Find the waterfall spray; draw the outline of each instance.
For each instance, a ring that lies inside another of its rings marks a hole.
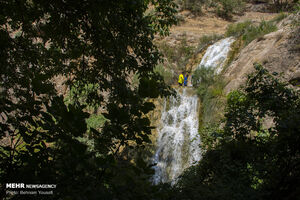
[[[198,67],[204,66],[207,67],[211,67],[215,69],[215,73],[218,74],[222,71],[223,67],[224,64],[227,58],[230,48],[231,44],[236,40],[232,37],[231,37],[220,40],[209,47],[208,48],[201,61]]]
[[[200,144],[200,137],[198,133],[198,115],[197,108],[198,100],[197,96],[189,96],[187,93],[188,88],[184,88],[181,94],[179,91],[176,97],[171,96],[169,99],[165,99],[163,112],[162,113],[161,122],[163,126],[158,131],[157,149],[153,158],[153,162],[157,164],[154,166],[155,174],[153,178],[153,183],[157,184],[161,182],[175,182],[177,177],[182,173],[184,169],[199,161],[201,157]]]

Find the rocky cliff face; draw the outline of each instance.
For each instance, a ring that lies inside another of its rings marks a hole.
[[[224,78],[226,85],[223,92],[221,92],[224,98],[231,91],[239,88],[244,82],[248,74],[254,70],[253,64],[256,62],[260,63],[271,72],[283,73],[282,78],[286,81],[293,82],[293,85],[300,85],[300,29],[299,25],[300,17],[300,13],[296,14],[292,14],[276,24],[277,30],[263,36],[259,37],[251,42],[247,46],[243,46],[245,42],[242,37],[236,38],[236,40],[231,46],[232,52],[231,50],[226,61],[225,68],[221,74]],[[197,46],[201,37],[213,33],[220,35],[225,35],[226,27],[229,24],[234,22],[225,22],[215,17],[208,14],[203,16],[194,18],[188,18],[180,25],[173,28],[170,37],[162,39],[171,45],[181,40],[181,35],[183,30],[191,31],[191,33],[184,35],[189,42],[188,45]],[[252,12],[247,12],[242,16],[235,16],[235,22],[251,21],[253,24],[258,25],[262,20],[267,21],[272,20],[272,23],[281,16],[276,13],[264,13],[250,11]],[[201,50],[197,49],[194,55],[185,67],[185,71],[192,72],[196,69],[208,48],[211,43],[202,47]],[[210,25],[214,19],[216,29]],[[272,119],[268,120],[269,124],[272,124]],[[176,78],[179,74],[173,73]],[[199,24],[202,19],[204,24]],[[222,108],[218,111],[223,113]],[[220,105],[221,104],[225,104],[225,99]],[[209,21],[210,17],[214,18]],[[192,34],[191,39],[188,37]],[[214,111],[209,110],[209,113]],[[297,24],[294,23],[298,20]],[[157,113],[158,117],[160,112]],[[207,26],[203,26],[207,23]],[[188,29],[184,28],[191,27]]]
[[[292,25],[295,20],[299,20],[299,15],[291,15],[283,20],[278,26],[279,30],[266,35],[253,41],[243,49],[241,51],[237,57],[225,71],[224,75],[228,81],[228,83],[225,88],[226,93],[238,88],[246,79],[246,75],[253,71],[253,63],[258,62],[262,64],[271,72],[283,73],[283,78],[286,80],[291,81],[289,80],[300,78],[300,28]]]

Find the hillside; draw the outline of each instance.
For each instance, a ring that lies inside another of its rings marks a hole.
[[[264,11],[266,7],[259,4],[247,4],[247,10],[241,15],[234,15],[230,21],[224,19],[218,16],[213,12],[206,10],[199,16],[195,15],[189,10],[183,10],[178,15],[181,20],[178,25],[174,26],[170,29],[170,35],[166,37],[157,37],[156,42],[164,55],[165,61],[164,66],[165,70],[163,74],[168,82],[172,84],[176,84],[176,78],[182,70],[192,73],[198,66],[208,46],[222,38],[226,37],[229,25],[241,24],[249,22],[255,26],[265,22],[272,23],[276,28],[268,34],[265,34],[255,39],[255,35],[251,36],[254,40],[249,44],[245,45],[241,38],[238,38],[231,48],[230,57],[226,63],[226,70],[222,73],[228,82],[225,90],[227,94],[232,89],[236,89],[242,82],[245,78],[246,74],[250,73],[254,62],[263,63],[267,69],[273,72],[284,73],[287,80],[297,79],[299,68],[299,28],[292,24],[299,20],[299,13],[293,15],[273,13]],[[235,35],[233,34],[235,38],[239,33]]]
[[[293,20],[299,20],[299,15],[292,15],[277,24],[278,30],[274,32],[268,34],[253,41],[240,51],[236,58],[224,72],[224,76],[229,82],[225,88],[226,93],[234,89],[237,89],[243,82],[246,78],[246,75],[253,71],[253,63],[257,62],[263,64],[265,68],[269,70],[270,72],[283,73],[283,78],[287,81],[295,80],[300,79],[300,32],[300,28],[292,25]]]
[[[170,35],[159,40],[162,42],[165,41],[171,45],[178,44],[181,39],[186,38],[188,45],[197,46],[199,42],[199,39],[205,35],[211,35],[216,34],[220,35],[225,34],[227,26],[232,23],[244,21],[249,20],[257,22],[264,20],[268,21],[278,15],[277,13],[266,13],[249,11],[245,12],[242,16],[236,15],[233,21],[228,21],[220,17],[215,15],[217,14],[206,11],[201,16],[197,16],[193,15],[190,11],[186,10],[179,13],[179,17],[182,21],[179,22],[179,25],[173,26],[170,30]]]
[[[200,63],[208,48],[223,38],[232,37],[236,40],[232,44],[222,67],[221,73],[217,76],[211,77],[208,83],[202,85],[194,85],[195,92],[199,96],[201,108],[199,114],[200,129],[203,127],[218,123],[224,116],[224,111],[227,95],[232,91],[237,89],[244,84],[248,74],[254,71],[253,63],[259,63],[272,73],[282,74],[281,79],[289,82],[294,85],[299,85],[300,75],[300,51],[299,47],[300,41],[299,13],[277,13],[266,10],[268,7],[264,4],[248,4],[246,11],[242,14],[234,14],[231,20],[226,20],[218,16],[209,9],[204,9],[200,16],[194,14],[188,10],[182,10],[179,14],[180,23],[172,27],[169,36],[165,37],[156,38],[156,42],[164,55],[164,63],[157,67],[157,71],[161,73],[164,77],[166,82],[176,88],[178,75],[183,71],[193,75],[199,67]],[[199,77],[206,78],[210,76],[207,70],[202,70]],[[163,105],[157,101],[155,103],[157,107],[156,112],[160,113]],[[154,126],[160,126],[158,120],[153,121]],[[270,124],[272,120],[269,119],[265,124]],[[189,84],[192,84],[191,79],[189,79]],[[157,113],[153,115],[160,116]]]

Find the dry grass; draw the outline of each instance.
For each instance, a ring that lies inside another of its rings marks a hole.
[[[217,34],[221,35],[225,33],[228,25],[232,23],[221,18],[215,16],[215,14],[209,11],[204,11],[203,16],[194,16],[188,11],[183,11],[179,14],[183,20],[180,24],[171,28],[169,36],[164,38],[156,38],[159,40],[165,41],[172,46],[177,45],[182,38],[186,36],[188,45],[196,47],[200,38],[204,35],[208,35]],[[247,20],[257,22],[266,21],[270,20],[279,14],[269,13],[249,12],[245,12],[244,16],[239,16],[237,15],[233,18],[235,22],[241,22]]]

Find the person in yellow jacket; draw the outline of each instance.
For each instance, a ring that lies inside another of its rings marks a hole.
[[[182,72],[179,76],[178,82],[181,87],[184,81],[184,77]]]

